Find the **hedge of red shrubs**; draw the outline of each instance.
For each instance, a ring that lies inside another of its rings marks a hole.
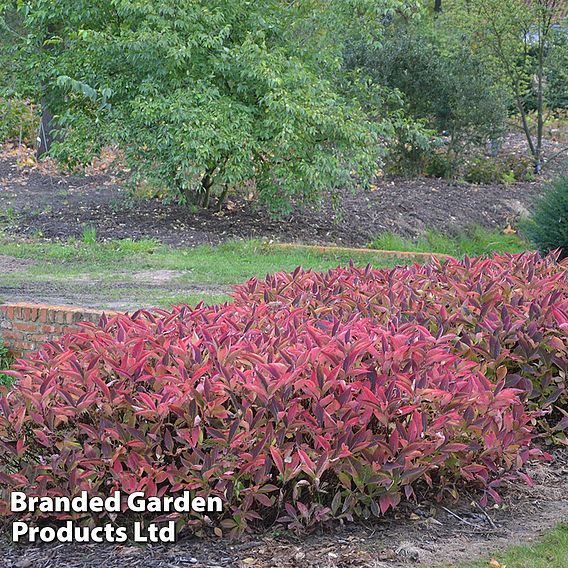
[[[5,503],[9,490],[25,490],[28,495],[73,495],[85,489],[92,495],[106,495],[113,491],[145,491],[148,496],[169,494],[188,489],[202,496],[220,496],[226,505],[220,526],[234,532],[277,519],[298,530],[332,518],[349,520],[383,514],[404,499],[420,498],[425,492],[438,497],[455,496],[464,485],[481,488],[484,498],[500,499],[496,489],[503,480],[516,476],[529,458],[544,455],[532,446],[534,417],[522,400],[530,394],[542,406],[564,404],[568,322],[566,266],[532,254],[383,270],[345,268],[323,274],[298,270],[247,283],[236,290],[234,304],[118,315],[46,345],[37,355],[16,365],[17,385],[0,397],[0,482]],[[186,519],[191,524],[202,522],[197,517]]]
[[[263,283],[254,279],[236,288],[235,301],[238,306],[263,303],[282,306],[305,306],[316,318],[328,313],[346,322],[357,314],[384,325],[411,322],[425,327],[435,336],[451,333],[457,335],[451,346],[453,352],[478,364],[478,368],[494,383],[505,376],[508,386],[519,388],[532,403],[532,408],[549,409],[548,421],[552,427],[567,428],[568,419],[552,405],[568,410],[568,259],[558,263],[558,256],[552,254],[543,259],[538,253],[519,254],[439,262],[435,260],[424,266],[416,264],[391,270],[340,268],[324,273],[298,270],[292,274],[280,273],[267,277]]]

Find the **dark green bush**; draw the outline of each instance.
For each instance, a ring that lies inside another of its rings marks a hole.
[[[548,184],[544,193],[535,205],[531,217],[523,223],[522,230],[541,252],[545,253],[555,249],[561,249],[561,258],[568,258],[568,175],[563,175]]]
[[[443,153],[433,153],[428,160],[425,166],[424,171],[425,175],[430,177],[443,178],[451,177],[453,166],[451,161],[447,154]]]
[[[465,165],[463,169],[465,180],[471,183],[481,184],[498,183],[511,183],[517,181],[530,181],[532,178],[531,165],[531,160],[527,157],[510,155],[502,158],[480,157],[473,160]]]
[[[395,20],[387,28],[384,39],[379,47],[366,45],[356,46],[349,55],[348,63],[352,68],[361,69],[371,77],[374,82],[402,93],[409,114],[416,119],[426,120],[427,125],[446,137],[448,154],[452,164],[450,175],[454,174],[466,149],[472,147],[484,147],[488,139],[497,138],[504,132],[509,103],[508,98],[497,77],[493,75],[485,60],[464,45],[460,38],[447,30]],[[445,177],[438,170],[429,174]]]

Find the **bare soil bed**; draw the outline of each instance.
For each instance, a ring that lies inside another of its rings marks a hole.
[[[10,256],[0,254],[0,274],[6,274],[20,271],[25,269],[31,265],[33,265],[33,261],[25,259],[20,259]]]
[[[535,482],[533,487],[518,483],[509,484],[503,491],[504,501],[500,507],[484,510],[474,504],[471,496],[465,494],[459,503],[437,503],[422,501],[420,506],[408,503],[395,514],[368,525],[356,524],[301,538],[280,529],[234,541],[224,539],[181,537],[176,544],[156,546],[64,544],[15,546],[10,542],[9,527],[0,528],[0,566],[7,568],[87,568],[98,566],[109,568],[135,567],[140,568],[241,568],[246,567],[269,568],[368,568],[451,565],[483,557],[490,557],[493,551],[537,538],[545,530],[560,522],[568,522],[568,449],[554,451],[554,462],[549,464],[537,463],[526,469]]]
[[[191,211],[188,207],[163,203],[157,199],[132,200],[117,178],[105,173],[83,176],[67,175],[35,168],[19,168],[13,152],[0,153],[0,217],[11,234],[40,236],[52,240],[80,238],[85,227],[95,227],[98,239],[152,238],[177,246],[190,246],[207,243],[214,244],[238,238],[269,238],[287,242],[324,243],[353,246],[365,246],[378,234],[385,231],[393,231],[405,236],[417,235],[428,227],[443,231],[458,231],[473,225],[501,229],[527,211],[540,191],[541,182],[525,182],[506,185],[481,185],[454,182],[431,178],[377,180],[374,191],[341,191],[341,204],[334,208],[329,197],[319,207],[313,206],[278,219],[271,219],[264,210],[245,200],[235,200],[221,213],[211,210]]]

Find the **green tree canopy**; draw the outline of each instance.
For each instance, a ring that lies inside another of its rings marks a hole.
[[[461,30],[468,39],[474,51],[482,56],[503,78],[515,103],[516,109],[521,119],[529,148],[534,160],[535,172],[540,172],[543,159],[543,139],[544,113],[546,102],[560,104],[552,98],[558,94],[547,95],[547,85],[549,77],[554,81],[558,76],[554,77],[554,64],[549,63],[555,58],[562,60],[562,42],[557,41],[556,30],[566,7],[566,0],[452,0],[452,9],[448,11],[448,23]],[[536,128],[531,128],[527,115],[534,107],[536,111]]]
[[[380,150],[378,142],[382,121],[370,120],[356,97],[343,88],[335,76],[342,67],[343,44],[354,34],[370,43],[380,38],[381,19],[396,10],[409,10],[412,4],[397,0],[384,0],[379,3],[369,0],[330,1],[238,0],[90,0],[21,0],[0,3],[5,28],[13,36],[10,45],[14,61],[23,62],[27,73],[17,73],[22,88],[34,90],[43,99],[65,134],[54,145],[54,153],[71,160],[89,160],[104,144],[120,143],[136,176],[156,181],[187,199],[206,206],[213,192],[223,195],[230,188],[250,184],[265,203],[278,210],[286,209],[295,201],[317,199],[322,190],[350,182],[355,175],[364,179],[375,169]]]

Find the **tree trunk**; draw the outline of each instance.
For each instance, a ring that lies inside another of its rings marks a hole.
[[[53,123],[53,117],[47,105],[45,98],[41,102],[41,118],[38,135],[36,155],[38,159],[42,157],[49,152],[53,141],[55,130]]]
[[[544,83],[543,79],[544,75],[544,66],[545,34],[545,24],[539,31],[539,47],[538,60],[537,83],[537,139],[536,141],[534,173],[536,174],[540,174],[542,166],[542,150],[543,128],[544,122],[543,118],[544,106]]]
[[[218,206],[218,211],[221,212],[226,199],[228,193],[229,187],[228,183],[225,183],[223,189],[222,193],[219,199]]]
[[[202,190],[202,194],[201,205],[204,208],[209,208],[211,186],[212,187],[214,183],[213,175],[212,177],[214,169],[207,172],[203,177],[201,181]]]
[[[521,96],[517,93],[516,98],[516,102],[521,118],[523,131],[524,131],[531,154],[535,160],[536,164],[537,154],[537,149],[533,141],[532,134],[527,119],[526,111],[523,105]]]
[[[434,0],[434,12],[438,13],[442,12],[442,0]]]
[[[50,81],[44,77],[41,80],[41,120],[38,134],[36,155],[38,159],[42,157],[49,152],[53,141],[56,128],[54,127],[52,110],[53,108],[53,102],[50,98],[51,93],[48,87]],[[41,50],[44,54],[53,50],[53,45],[45,41],[57,34],[57,26],[53,23],[49,23],[46,35],[42,44]]]

